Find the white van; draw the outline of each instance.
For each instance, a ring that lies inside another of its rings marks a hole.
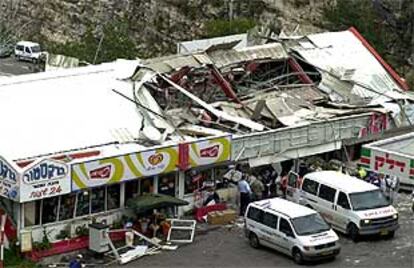
[[[245,214],[245,233],[252,247],[256,248],[261,245],[269,247],[277,250],[292,257],[295,262],[299,264],[306,260],[315,260],[329,258],[333,258],[340,253],[340,248],[337,235],[316,211],[280,198],[274,198],[254,202],[249,204]]]
[[[27,60],[31,61],[35,63],[38,62],[42,54],[42,52],[39,44],[37,43],[26,41],[21,41],[16,44],[14,52],[17,60]]]
[[[393,237],[395,232],[399,228],[398,219],[398,213],[394,207],[389,203],[379,188],[371,184],[357,178],[334,171],[322,171],[310,173],[305,175],[301,183],[297,183],[298,176],[292,173],[289,175],[288,184],[290,188],[299,187],[292,194],[287,196],[288,199],[318,211],[333,228],[350,236],[354,241],[358,240],[360,235],[367,235],[376,234]]]

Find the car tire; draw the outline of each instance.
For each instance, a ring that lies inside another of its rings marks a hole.
[[[387,236],[387,239],[393,239],[395,235],[395,231],[391,231]]]
[[[355,224],[351,223],[351,225],[350,223],[347,229],[347,233],[348,235],[352,240],[354,242],[358,242],[359,240],[359,232],[358,228]]]
[[[298,248],[294,248],[292,252],[292,257],[294,262],[299,265],[303,264],[303,256],[301,252]]]
[[[251,247],[256,248],[256,249],[260,247],[260,243],[258,238],[256,234],[252,232],[250,232],[249,237],[249,242],[251,246]]]

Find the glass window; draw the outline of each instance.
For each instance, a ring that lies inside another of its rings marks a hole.
[[[319,196],[320,198],[333,203],[335,198],[336,192],[336,190],[330,187],[323,184],[321,184],[319,191]]]
[[[120,207],[120,186],[119,184],[115,184],[107,187],[107,210],[110,210],[115,209]]]
[[[374,209],[389,206],[389,204],[381,190],[377,190],[365,192],[349,194],[350,200],[354,210],[358,211],[359,210],[363,210]]]
[[[293,232],[291,227],[289,223],[286,219],[282,218],[281,217],[279,227],[279,231],[287,235],[293,235]]]
[[[305,179],[302,186],[302,190],[308,193],[315,195],[317,194],[317,190],[318,190],[319,183],[318,183],[314,181],[309,179]]]
[[[296,232],[299,235],[310,235],[319,233],[324,232],[330,230],[329,226],[317,212],[313,214],[296,218],[292,219],[292,222]]]
[[[141,179],[140,192],[141,195],[145,193],[154,193],[154,187],[153,183],[154,179],[153,177],[149,177],[147,178]]]
[[[91,213],[97,213],[105,211],[105,187],[100,187],[92,189],[91,194]]]
[[[350,209],[350,205],[347,197],[345,193],[341,192],[340,191],[338,198],[337,205],[345,209]]]
[[[203,187],[203,184],[212,180],[212,169],[207,169],[209,170],[198,171],[200,170],[191,170],[186,172],[185,175],[185,180],[184,193],[186,194],[190,194],[195,192]]]
[[[133,180],[125,183],[125,201],[126,203],[132,198],[136,197],[138,194],[139,189],[138,186],[140,181],[138,180]]]
[[[31,53],[30,49],[27,47],[25,47],[25,52],[27,53]]]
[[[43,200],[42,223],[43,224],[51,223],[57,221],[59,196],[56,197],[48,198]]]
[[[77,201],[76,216],[80,216],[89,215],[90,211],[90,193],[89,191],[85,191],[83,192],[79,192],[77,195]]]
[[[175,196],[175,185],[176,175],[174,174],[171,174],[167,175],[161,175],[159,178],[158,189],[158,193],[173,196]]]
[[[37,225],[41,224],[40,223],[40,215],[41,201],[43,200],[36,200],[38,201],[27,202],[29,203],[24,203],[24,226],[27,227]]]
[[[61,196],[61,201],[59,215],[59,221],[61,221],[71,219],[74,217],[74,211],[76,198],[76,194],[67,194],[69,195],[65,195]]]
[[[247,215],[248,218],[260,223],[263,223],[264,212],[261,210],[254,207],[250,207],[250,208]]]
[[[278,218],[277,216],[270,213],[265,213],[263,219],[263,224],[271,228],[276,229],[277,229],[277,224]]]

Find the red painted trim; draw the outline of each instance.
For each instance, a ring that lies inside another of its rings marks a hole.
[[[209,66],[211,74],[214,78],[217,84],[218,84],[225,94],[231,101],[241,104],[241,102],[238,98],[231,85],[223,76],[220,72],[215,66],[211,65],[212,66]]]
[[[351,32],[352,32],[370,52],[378,61],[387,71],[393,78],[397,83],[403,90],[409,90],[409,86],[397,73],[380,55],[358,31],[355,27],[352,27],[347,30]]]
[[[290,57],[291,58],[288,58],[287,62],[294,72],[299,73],[299,78],[303,84],[313,84],[313,82],[307,74],[305,73],[303,69],[298,62],[294,59]]]
[[[370,164],[370,159],[368,158],[362,158],[361,156],[360,162],[366,164]]]
[[[410,175],[414,175],[414,169],[410,169],[409,174]]]
[[[84,237],[79,237],[67,240],[63,240],[58,242],[52,243],[52,248],[45,250],[34,250],[26,255],[27,258],[33,261],[39,261],[41,258],[54,255],[65,253],[78,250],[84,249],[89,247],[89,236],[82,236]],[[110,233],[110,237],[112,241],[119,241],[125,239],[125,231],[116,232]]]

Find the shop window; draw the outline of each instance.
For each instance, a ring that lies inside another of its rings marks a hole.
[[[212,181],[212,169],[208,169],[208,170],[201,171],[195,170],[187,171],[185,174],[185,180],[184,193],[186,194],[190,194],[195,192],[203,188],[204,185],[207,184]],[[214,186],[214,181],[213,184]]]
[[[90,211],[90,193],[89,191],[85,191],[77,194],[77,200],[76,215],[77,217],[87,215],[89,215]]]
[[[120,207],[120,185],[118,184],[114,185],[112,185],[107,187],[107,210],[110,210],[115,209]]]
[[[58,209],[59,197],[51,197],[53,198],[48,198],[43,200],[43,204],[42,209],[43,209],[42,214],[42,222],[40,223],[44,224],[51,223],[57,221]]]
[[[91,213],[97,213],[105,211],[105,187],[100,187],[92,189],[91,194]]]
[[[72,219],[74,215],[74,211],[76,198],[76,194],[67,194],[69,195],[65,195],[61,196],[61,201],[59,215],[59,221],[68,220],[68,219]]]
[[[159,177],[158,189],[158,193],[171,196],[175,196],[175,185],[176,175],[174,174],[170,174],[168,175],[164,175]]]
[[[138,186],[140,181],[138,180],[133,180],[125,183],[125,201],[126,203],[132,198],[136,197],[138,194],[139,189]]]
[[[0,208],[5,210],[8,215],[11,216],[12,219],[15,224],[17,223],[17,214],[16,205],[19,204],[9,199],[2,197],[0,197]]]
[[[41,204],[41,200],[37,200],[32,202],[24,203],[24,226],[27,227],[37,225],[41,224],[40,223],[40,218]]]
[[[147,178],[141,179],[141,183],[140,192],[141,195],[145,193],[154,193],[154,191],[153,186],[154,188],[153,181],[153,177],[151,177]]]

